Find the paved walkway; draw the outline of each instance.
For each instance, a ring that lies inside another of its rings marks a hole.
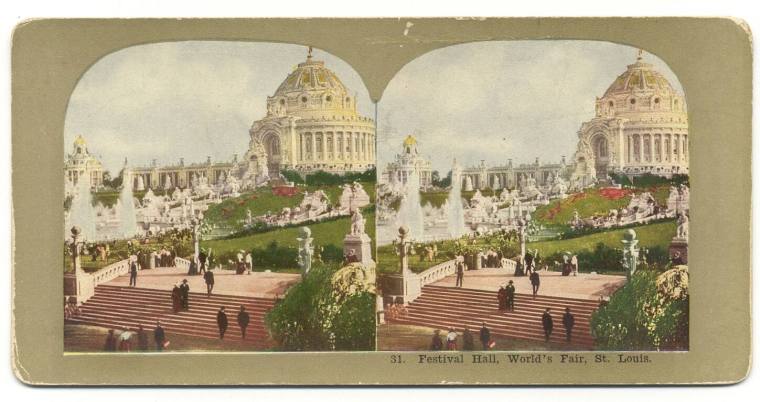
[[[580,273],[576,276],[563,277],[560,272],[544,271],[539,271],[540,279],[539,295],[583,299],[597,300],[601,297],[606,297],[625,284],[626,280],[625,276]],[[513,280],[517,293],[532,294],[532,288],[528,276],[516,277],[504,269],[492,268],[485,269],[465,271],[463,283],[464,288],[496,291],[509,280]],[[435,283],[434,285],[454,287],[456,282],[456,278],[453,274]]]
[[[215,284],[213,290],[213,294],[270,298],[282,296],[288,288],[299,281],[301,277],[299,274],[254,272],[250,275],[237,275],[231,270],[214,270]],[[173,267],[165,267],[138,271],[137,287],[149,289],[171,290],[173,285],[187,278],[191,292],[205,292],[206,288],[202,275],[188,276],[185,269]],[[106,284],[112,285],[129,286],[129,274],[115,278]]]

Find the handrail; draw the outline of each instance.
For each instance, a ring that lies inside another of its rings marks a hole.
[[[123,275],[129,272],[129,259],[125,259],[106,266],[96,271],[88,274],[91,276],[94,286],[110,281],[114,279],[119,276]]]
[[[452,275],[456,273],[456,258],[436,265],[418,274],[418,277],[420,281],[420,286],[424,286],[431,283],[435,282],[447,276]]]

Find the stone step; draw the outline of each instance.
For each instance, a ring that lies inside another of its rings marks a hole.
[[[565,343],[565,331],[561,321],[565,307],[570,307],[575,318],[572,345],[592,349],[594,343],[590,328],[590,317],[599,305],[597,301],[538,295],[535,299],[531,295],[517,294],[515,298],[515,312],[498,310],[497,291],[428,285],[423,287],[421,296],[407,306],[408,315],[387,320],[391,322],[445,329],[455,327],[460,334],[465,326],[477,332],[484,321],[493,334],[517,338],[544,341],[544,333],[541,317],[546,307],[552,308],[552,315],[554,323],[554,330],[550,342]]]
[[[135,329],[141,323],[146,330],[152,331],[156,321],[160,320],[168,335],[172,333],[212,339],[218,339],[218,328],[215,316],[220,306],[224,305],[227,309],[229,325],[224,338],[232,341],[242,341],[237,323],[238,305],[244,305],[251,318],[245,343],[264,348],[273,345],[264,323],[265,314],[275,305],[275,299],[211,294],[210,298],[204,293],[190,293],[190,310],[173,313],[170,291],[109,285],[101,285],[96,288],[95,296],[81,306],[82,315],[66,321],[72,323],[98,326],[116,329],[127,327]]]
[[[422,289],[427,293],[434,294],[445,293],[451,295],[455,294],[460,295],[468,295],[471,297],[491,297],[496,301],[497,290],[490,290],[450,287],[435,285],[427,285]],[[516,300],[525,299],[540,301],[545,300],[555,302],[563,302],[572,307],[573,305],[580,306],[592,306],[597,309],[599,303],[597,300],[583,299],[578,299],[563,297],[552,296],[537,294],[534,299],[531,293],[525,293],[517,292],[515,296]]]
[[[442,305],[455,306],[466,308],[485,309],[483,308],[498,310],[498,301],[494,299],[475,301],[464,299],[454,297],[450,298],[443,295],[432,295],[424,293],[412,302],[414,303],[437,303]],[[564,312],[565,307],[570,307],[573,314],[577,316],[582,315],[590,316],[591,312],[597,310],[585,307],[568,306],[562,302],[561,304],[544,301],[540,302],[532,300],[515,300],[515,311],[523,310],[534,311],[539,308],[542,313],[548,306],[553,312],[560,311]]]

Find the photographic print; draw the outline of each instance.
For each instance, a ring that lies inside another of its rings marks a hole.
[[[373,259],[375,166],[373,106],[358,75],[344,61],[309,47],[282,44],[191,41],[134,46],[103,57],[84,74],[71,96],[65,122],[65,228],[63,232],[64,306],[64,349],[68,352],[95,352],[369,350],[375,347],[375,263]]]
[[[406,65],[390,82],[379,105],[378,270],[383,302],[377,348],[384,350],[688,350],[689,307],[688,272],[689,190],[689,136],[686,98],[677,78],[664,62],[642,50],[606,42],[545,40],[541,41],[482,42],[452,46],[425,54]]]

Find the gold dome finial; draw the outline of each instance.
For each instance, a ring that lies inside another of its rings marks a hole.
[[[312,46],[308,46],[308,49],[307,60],[310,60],[312,58],[312,54],[313,48]]]
[[[638,50],[637,57],[637,61],[641,61],[643,57],[643,49],[639,48]]]

